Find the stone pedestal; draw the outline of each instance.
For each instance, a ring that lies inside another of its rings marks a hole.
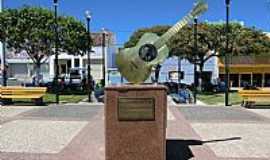
[[[122,86],[111,86],[106,88],[105,95],[105,148],[106,160],[166,160],[166,122],[167,102],[166,89],[164,86],[154,85],[124,85]]]

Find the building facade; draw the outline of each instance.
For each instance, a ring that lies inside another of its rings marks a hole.
[[[83,56],[80,55],[76,56],[65,53],[61,53],[58,57],[59,61],[58,60],[59,66],[59,72],[60,76],[65,76],[69,73],[71,68],[87,69],[88,63],[87,59],[87,55],[83,55]],[[96,46],[92,48],[92,51],[90,55],[90,62],[91,74],[93,77],[95,81],[99,81],[103,79],[103,50],[101,46]],[[49,57],[48,64],[48,75],[51,79],[54,77],[55,73],[55,68],[56,68],[54,64],[55,59],[55,55]],[[114,54],[114,52],[112,48],[106,47],[104,48],[105,60],[105,73],[107,73],[108,64],[109,60],[108,59],[108,55]],[[107,74],[105,74],[105,80],[107,80]]]
[[[107,73],[107,67],[113,63],[111,58],[115,53],[115,49],[114,45],[115,41],[115,36],[111,31],[106,33],[105,45],[102,44],[102,32],[97,33],[92,33],[92,37],[94,42],[90,56],[91,61],[90,62],[91,74],[96,82],[97,82],[103,79],[103,57],[105,60],[105,73]],[[35,66],[32,61],[29,57],[26,52],[16,53],[11,52],[7,51],[6,55],[7,73],[8,78],[12,78],[17,80],[22,84],[27,83],[31,83],[33,77],[36,73],[35,70]],[[80,55],[74,54],[60,53],[58,57],[59,59],[59,70],[60,76],[67,76],[72,68],[78,68],[86,70],[88,62],[87,61],[87,55]],[[55,59],[55,55],[53,55],[43,60],[40,71],[42,78],[43,82],[48,82],[52,81],[55,75],[55,68],[56,68],[54,63]],[[108,82],[107,74],[106,74],[105,80]]]
[[[181,59],[179,63],[179,61],[178,57],[171,57],[166,60],[162,65],[162,67],[160,73],[160,77],[159,81],[162,82],[171,81],[178,82],[178,71],[180,70],[181,74],[180,78],[181,76],[180,82],[186,84],[190,85],[194,83],[194,68],[195,66],[186,59]],[[214,83],[218,79],[219,73],[218,66],[217,68],[218,63],[218,59],[217,57],[213,57],[206,61],[206,62],[204,66],[202,76],[204,80],[210,82]],[[199,67],[197,67],[197,75],[199,71]],[[177,74],[173,75],[173,73],[177,73]]]
[[[238,87],[243,87],[249,85],[259,87],[270,87],[270,61],[269,56],[265,55],[257,55],[255,56],[239,56],[231,58],[230,63],[230,83],[231,87],[240,88]],[[224,71],[225,69],[224,64],[224,60],[220,58],[218,65],[219,71],[220,69],[220,74],[219,76],[222,81],[224,78]]]
[[[167,82],[179,82],[178,77],[179,65],[179,61],[178,57],[170,57],[164,61],[160,70],[159,81],[160,83]],[[218,58],[216,57],[211,57],[205,64],[203,70],[203,80],[209,82],[216,83],[216,82],[219,77]],[[182,75],[181,78],[180,82],[184,84],[190,85],[194,83],[194,65],[191,63],[186,59],[181,59],[180,62],[180,71]],[[123,83],[127,82],[120,74],[117,69],[118,68],[109,68],[109,74],[108,80],[109,78],[109,83],[114,84]],[[152,82],[154,78],[155,73],[154,75],[155,70],[153,69],[151,77],[149,77],[146,81],[146,83],[150,83]],[[197,74],[199,71],[198,66],[197,68]],[[173,73],[178,73],[174,75]]]

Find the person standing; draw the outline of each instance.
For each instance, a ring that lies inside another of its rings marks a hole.
[[[158,64],[155,69],[155,83],[158,83],[159,79],[159,75],[161,67],[161,66],[162,65]]]

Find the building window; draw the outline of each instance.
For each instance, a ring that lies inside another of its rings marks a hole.
[[[270,74],[265,74],[265,82],[264,86],[266,87],[270,87]]]
[[[239,74],[230,74],[230,79],[231,87],[239,87]]]
[[[251,74],[242,74],[241,77],[241,87],[245,87],[249,85],[251,85]]]
[[[91,59],[91,64],[103,64],[103,60],[101,59]]]
[[[184,79],[184,73],[182,70],[181,72],[177,71],[170,71],[169,74],[169,79],[172,80],[178,80],[178,76],[180,73],[180,78],[181,80]]]
[[[79,62],[80,63],[79,59],[74,59],[74,65],[75,67],[79,67],[80,66]]]
[[[61,74],[66,74],[67,73],[66,70],[66,65],[65,64],[61,64]]]
[[[225,75],[224,74],[220,74],[219,76],[219,80],[223,82],[225,81]]]
[[[262,87],[262,74],[253,74],[253,86],[260,87]]]
[[[70,72],[71,64],[71,60],[68,60],[67,63],[67,72],[69,73]]]

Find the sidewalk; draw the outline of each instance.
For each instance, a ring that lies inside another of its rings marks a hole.
[[[75,105],[47,106],[41,107],[27,108],[28,106],[19,108],[13,107],[5,110],[1,110],[2,116],[5,115],[5,119],[0,122],[0,158],[2,160],[14,160],[18,159],[23,160],[104,160],[105,156],[104,119],[104,106],[100,104],[96,106],[92,105],[80,105]],[[258,138],[267,136],[262,131],[258,137],[251,137],[257,130],[264,131],[268,131],[261,128],[269,129],[270,120],[260,116],[252,112],[244,110],[240,108],[232,109],[216,107],[182,107],[168,106],[167,127],[167,160],[186,160],[190,159],[203,160],[220,160],[266,160],[265,154],[270,146],[265,142],[259,145],[252,145],[252,148],[246,148],[250,142],[247,139],[255,140],[253,144],[258,144]],[[248,152],[252,158],[243,157],[241,153],[238,157],[230,158],[234,154],[229,154],[228,151],[235,154],[239,151],[245,152],[251,150],[258,155],[254,157],[250,152]],[[229,140],[233,137],[242,137],[241,141]],[[249,135],[242,134],[244,130],[248,130]],[[240,148],[232,150],[234,146]],[[252,131],[252,127],[258,128]],[[259,148],[264,146],[266,148]],[[241,130],[236,128],[242,128]]]

